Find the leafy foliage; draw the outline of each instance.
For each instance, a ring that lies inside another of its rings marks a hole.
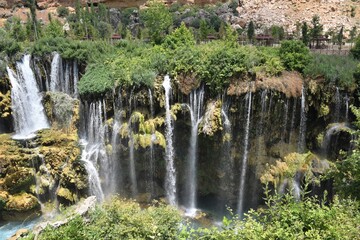
[[[68,8],[67,8],[63,6],[58,6],[56,10],[59,17],[65,17],[69,15],[69,11]]]
[[[165,38],[164,44],[163,44],[165,48],[174,49],[178,47],[189,46],[190,46],[195,44],[195,40],[193,35],[190,31],[185,25],[183,22],[180,27],[176,29],[170,34]]]
[[[92,211],[86,221],[77,216],[66,225],[55,229],[49,227],[37,238],[50,240],[55,239],[227,239],[231,240],[252,239],[331,239],[358,239],[358,231],[360,219],[359,204],[351,200],[340,200],[336,196],[332,204],[327,205],[314,198],[306,198],[301,201],[297,201],[290,195],[281,195],[267,196],[266,207],[255,210],[251,210],[242,221],[236,215],[232,214],[232,218],[223,218],[221,227],[204,228],[200,227],[194,228],[189,224],[181,224],[180,214],[172,207],[157,203],[147,208],[143,209],[136,203],[115,198]]]
[[[357,84],[355,80],[354,75],[358,63],[352,58],[348,56],[323,55],[318,54],[314,54],[310,64],[308,64],[304,70],[304,75],[312,78],[323,77],[325,78],[329,85],[334,85],[340,87],[344,89],[352,89],[356,88]]]
[[[43,38],[38,41],[32,46],[31,51],[33,55],[42,56],[56,51],[65,59],[76,59],[80,62],[91,62],[100,61],[112,52],[112,46],[106,43],[107,42],[97,41],[92,42],[86,41],[84,42],[72,40],[65,38],[59,37],[54,38]]]
[[[311,59],[310,55],[309,50],[304,44],[303,42],[299,41],[290,40],[288,41],[283,41],[281,44],[280,50],[279,54],[282,61],[283,62],[286,69],[291,71],[295,70],[301,72],[304,70],[304,69],[309,63]]]
[[[350,50],[352,55],[355,59],[360,60],[360,39],[359,37],[356,41],[355,46]]]
[[[180,225],[180,214],[173,208],[160,203],[154,203],[157,204],[144,209],[141,209],[138,203],[117,198],[113,198],[112,200],[98,207],[91,213],[87,222],[80,217],[76,217],[65,226],[55,229],[49,227],[40,235],[39,239],[45,239],[49,240],[56,239],[117,239],[176,239]]]
[[[359,138],[360,132],[360,108],[352,107],[351,109],[357,119],[355,123],[357,130],[353,133],[356,137],[354,141],[355,149],[347,156],[343,159],[338,160],[335,165],[332,172],[331,171],[330,176],[334,178],[334,182],[335,188],[343,197],[352,197],[356,199],[360,199],[360,150],[359,152],[360,142]]]
[[[108,91],[111,91],[114,85],[114,80],[111,78],[109,70],[105,65],[91,65],[87,67],[87,71],[86,72],[81,79],[81,80],[78,85],[79,93],[84,96],[86,96],[90,98],[92,97],[96,97],[105,93]]]
[[[172,25],[173,21],[172,17],[169,11],[169,10],[164,4],[157,1],[151,1],[148,8],[143,10],[140,14],[142,20],[146,28],[149,30],[150,34],[151,41],[157,44],[161,43],[163,39],[165,34],[168,30],[171,25]]]

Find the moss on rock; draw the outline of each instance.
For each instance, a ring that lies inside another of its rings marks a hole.
[[[22,212],[31,210],[39,208],[40,206],[36,197],[28,193],[23,193],[25,192],[14,195],[9,195],[8,201],[7,201],[5,206],[5,210],[10,211],[17,211]]]

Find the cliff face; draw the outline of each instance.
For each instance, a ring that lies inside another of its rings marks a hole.
[[[252,20],[256,23],[259,28],[269,27],[273,25],[284,26],[288,32],[294,32],[296,29],[296,23],[305,21],[310,22],[313,15],[319,15],[325,32],[331,29],[336,29],[342,26],[347,30],[360,24],[360,3],[350,0],[278,0],[258,0],[246,1],[240,0],[238,10],[239,14],[239,18],[242,22],[246,23]],[[14,15],[22,17],[21,11],[26,11],[22,8],[24,1],[18,0],[0,0],[0,27],[4,23],[5,19]],[[55,8],[61,5],[66,6],[73,7],[76,1],[64,0],[38,0],[37,5],[42,10],[39,14],[43,14],[45,19],[48,12],[55,11]],[[105,4],[111,8],[116,8],[139,7],[146,5],[147,0],[96,0],[92,2],[100,2]],[[179,0],[179,2],[185,3],[202,5],[207,4],[214,4],[220,2],[228,2],[225,0]],[[172,4],[177,0],[163,0],[167,4]],[[82,4],[85,5],[87,1],[81,0]]]
[[[248,21],[252,20],[258,24],[267,26],[276,25],[284,26],[289,31],[294,31],[296,28],[296,23],[305,21],[309,23],[314,15],[319,15],[321,22],[324,26],[324,31],[334,28],[339,27],[343,25],[345,29],[349,29],[354,26],[358,26],[360,22],[360,6],[358,2],[349,0],[329,0],[325,1],[321,0],[282,0],[274,1],[255,0],[251,1],[241,1],[240,7],[238,9],[240,17]]]

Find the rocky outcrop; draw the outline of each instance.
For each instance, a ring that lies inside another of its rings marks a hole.
[[[80,151],[77,141],[78,141],[77,132],[67,133],[53,129],[46,129],[38,132],[38,135],[34,139],[18,141],[11,139],[10,135],[4,134],[0,136],[1,145],[0,150],[0,213],[3,217],[8,219],[9,214],[14,216],[13,212],[20,213],[24,213],[26,218],[30,210],[39,210],[39,202],[44,201],[53,201],[52,191],[58,195],[60,201],[67,203],[77,201],[79,197],[87,189],[87,181],[86,172],[83,166],[79,161],[80,155]]]
[[[289,32],[296,32],[296,23],[305,21],[305,22],[310,23],[313,16],[318,14],[324,27],[324,33],[331,29],[339,28],[344,25],[344,29],[350,29],[358,24],[360,20],[360,9],[358,4],[356,1],[346,0],[331,0],[327,1],[307,0],[285,0],[273,1],[256,0],[254,1],[241,1],[240,7],[238,9],[240,18],[247,22],[253,20],[257,25],[259,29],[272,26],[273,25],[283,26]]]

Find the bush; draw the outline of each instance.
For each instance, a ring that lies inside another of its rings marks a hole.
[[[106,92],[111,91],[114,85],[114,81],[110,74],[110,70],[108,66],[102,65],[92,65],[88,66],[85,73],[79,82],[78,86],[79,92],[79,94],[88,98],[90,98],[95,97],[95,98],[105,94]]]
[[[67,17],[69,15],[69,11],[68,8],[67,8],[63,6],[59,6],[57,9],[57,13],[59,17]]]
[[[187,46],[191,46],[195,44],[195,40],[193,35],[191,31],[186,27],[184,23],[182,23],[180,27],[176,29],[170,34],[166,37],[164,42],[163,44],[165,48],[174,49],[178,47]]]
[[[39,239],[45,239],[49,240],[56,239],[80,239],[84,240],[89,239],[176,239],[179,231],[181,218],[179,212],[175,209],[164,204],[154,203],[155,205],[142,209],[138,203],[131,201],[114,198],[98,207],[90,213],[89,220],[86,222],[79,217],[75,218],[66,225],[55,229],[49,227],[40,235]]]
[[[313,78],[324,77],[328,84],[337,86],[344,89],[349,89],[351,90],[356,88],[357,84],[354,73],[355,73],[358,62],[352,58],[348,56],[323,55],[319,54],[314,54],[310,64],[308,64],[304,70],[305,76]]]
[[[352,55],[355,59],[360,60],[360,39],[359,37],[356,41],[356,42],[354,46],[350,51]]]
[[[291,40],[287,40],[289,41],[283,41],[281,44],[280,50],[279,52],[281,60],[287,70],[303,72],[304,68],[308,65],[311,59],[310,52],[309,54],[309,49],[305,46],[303,42],[299,41]]]

